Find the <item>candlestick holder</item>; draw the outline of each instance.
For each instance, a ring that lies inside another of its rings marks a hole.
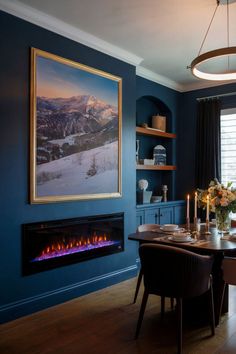
[[[205,232],[205,234],[211,234],[210,230],[209,232],[209,228],[210,222],[209,224],[209,219],[206,219]]]
[[[186,230],[189,231],[190,231],[190,218],[188,217],[186,217]]]
[[[163,195],[163,202],[167,202],[167,193],[168,189],[167,185],[163,185],[162,187]]]

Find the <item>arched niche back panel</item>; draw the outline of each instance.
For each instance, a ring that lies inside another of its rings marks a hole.
[[[136,123],[139,127],[142,123],[146,123],[150,128],[152,125],[152,116],[155,115],[161,115],[166,117],[166,130],[167,132],[171,132],[172,126],[172,114],[168,106],[162,101],[156,97],[152,96],[142,96],[137,100],[136,105]]]

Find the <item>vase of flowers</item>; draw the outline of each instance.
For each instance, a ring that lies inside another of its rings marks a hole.
[[[231,221],[229,216],[230,212],[236,212],[236,190],[232,187],[232,183],[230,182],[225,186],[216,179],[211,181],[207,190],[198,190],[199,194],[198,195],[198,202],[199,206],[205,208],[207,201],[207,194],[209,197],[209,207],[211,212],[215,212],[216,224],[219,233],[225,233],[229,231]]]

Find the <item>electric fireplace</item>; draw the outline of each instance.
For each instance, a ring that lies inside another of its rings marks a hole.
[[[113,214],[85,217],[41,222],[26,224],[22,224],[23,230],[22,254],[23,264],[23,275],[26,275],[74,263],[123,251],[124,249],[124,213]]]

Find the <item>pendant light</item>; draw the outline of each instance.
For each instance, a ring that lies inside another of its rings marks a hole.
[[[216,81],[236,80],[236,66],[233,71],[230,67],[230,60],[236,53],[236,46],[229,46],[229,3],[235,2],[236,0],[232,1],[228,0],[225,1],[221,0],[222,1],[217,0],[215,9],[209,25],[203,40],[197,57],[194,59],[189,67],[193,75],[201,79]],[[202,48],[204,44],[216,13],[219,5],[227,5],[227,47],[217,49],[206,52],[201,55]],[[221,72],[216,72],[216,73],[201,69],[201,65],[206,63],[210,63],[211,60],[221,60],[222,57],[227,57],[227,62],[225,70]]]

